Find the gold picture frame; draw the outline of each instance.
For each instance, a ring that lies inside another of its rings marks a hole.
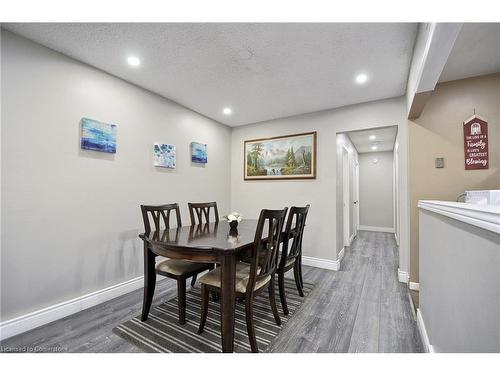
[[[263,138],[244,141],[244,180],[279,180],[302,179],[316,179],[317,131],[313,132],[301,133],[267,138]]]

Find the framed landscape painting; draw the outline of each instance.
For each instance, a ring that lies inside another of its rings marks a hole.
[[[312,179],[316,178],[316,132],[305,133],[261,139],[249,140],[244,142],[244,180],[250,180],[293,179]]]
[[[154,166],[165,168],[176,169],[176,146],[168,144],[154,143]]]
[[[81,123],[81,148],[83,149],[96,151],[110,153],[116,153],[116,125],[103,123],[98,121],[86,118],[82,118]]]

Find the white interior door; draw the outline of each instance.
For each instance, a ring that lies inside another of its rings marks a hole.
[[[359,229],[359,163],[356,161],[354,165],[354,190],[353,188],[354,194],[353,205],[354,205],[353,209],[354,215],[354,221],[353,225],[354,231],[354,235],[357,236],[357,233]]]
[[[349,155],[348,151],[344,146],[342,149],[342,158],[343,180],[343,189],[342,193],[343,199],[343,228],[344,246],[350,246],[350,216],[349,212],[350,204],[350,197],[349,190],[350,186],[349,159]]]

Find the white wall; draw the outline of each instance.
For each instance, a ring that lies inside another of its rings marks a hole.
[[[434,352],[462,353],[496,353],[500,351],[500,235],[495,229],[500,218],[498,214],[483,212],[472,205],[463,205],[468,209],[444,208],[444,214],[436,213],[423,208],[419,210],[420,263],[419,296],[420,332],[425,332]],[[486,223],[491,231],[478,227]],[[433,209],[441,210],[442,206],[433,207],[429,205]],[[448,217],[449,212],[459,219]],[[469,220],[479,226],[463,222]]]
[[[393,229],[394,222],[393,213],[393,151],[385,152],[362,153],[358,155],[359,165],[359,174],[360,186],[359,190],[360,220],[360,226],[369,227],[376,227],[389,229]],[[377,160],[376,164],[373,160]]]
[[[15,35],[2,31],[1,83],[2,127],[2,201],[1,316],[2,321],[142,275],[142,246],[138,237],[142,224],[139,207],[141,203],[161,203],[176,202],[180,204],[184,223],[188,223],[187,201],[217,200],[222,214],[230,208],[230,129],[165,99]],[[79,121],[84,116],[105,122],[117,124],[117,155],[79,150]],[[177,145],[177,170],[158,169],[152,166],[152,146],[155,141]],[[190,163],[189,143],[194,140],[208,144],[208,165],[201,167]]]
[[[264,207],[277,208],[285,206],[311,204],[303,247],[304,255],[323,259],[336,260],[338,251],[336,230],[337,226],[336,177],[336,155],[337,151],[336,134],[340,132],[393,125],[406,128],[399,132],[406,134],[407,121],[405,116],[406,106],[405,99],[401,98],[384,100],[275,120],[234,128],[232,134],[231,187],[232,195],[231,204],[232,208],[241,212],[247,217],[257,217],[260,209]],[[318,135],[317,179],[313,180],[275,181],[243,181],[243,140],[304,132],[316,130]],[[405,154],[407,145],[406,138],[400,140],[400,151]]]

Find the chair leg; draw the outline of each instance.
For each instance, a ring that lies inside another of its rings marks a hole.
[[[217,302],[218,300],[218,294],[214,291],[212,291],[211,294],[212,300],[213,302]],[[210,271],[217,268],[217,263],[214,263],[210,265],[209,269]]]
[[[269,297],[270,303],[275,320],[277,325],[279,326],[281,325],[281,321],[276,304],[275,291],[275,286],[274,275],[272,275],[271,280],[269,286]]]
[[[180,278],[177,280],[178,298],[178,306],[179,324],[183,325],[185,322],[186,299],[186,279],[184,278]]]
[[[191,282],[191,287],[193,287],[194,289],[195,285],[197,278],[197,274],[196,274],[192,277]]]
[[[285,290],[285,284],[284,273],[279,273],[278,276],[278,283],[280,298],[281,303],[284,315],[288,315],[289,311],[287,305]]]
[[[252,353],[258,353],[258,349],[254,326],[253,321],[253,304],[252,306],[253,299],[251,296],[247,295],[245,300],[246,300],[245,310],[246,316],[246,323],[248,335]]]
[[[301,287],[303,290],[304,282],[303,284],[302,267],[302,263],[301,254],[300,254],[297,259],[296,262],[298,262],[298,266],[297,264],[298,269],[299,279]]]
[[[209,297],[209,293],[205,285],[201,283],[201,314],[200,323],[198,331],[199,334],[203,333],[204,328],[206,321],[208,309]]]
[[[302,286],[300,280],[300,272],[297,261],[296,261],[294,265],[294,278],[296,286],[300,296],[303,297],[304,297],[304,292],[303,294]]]

